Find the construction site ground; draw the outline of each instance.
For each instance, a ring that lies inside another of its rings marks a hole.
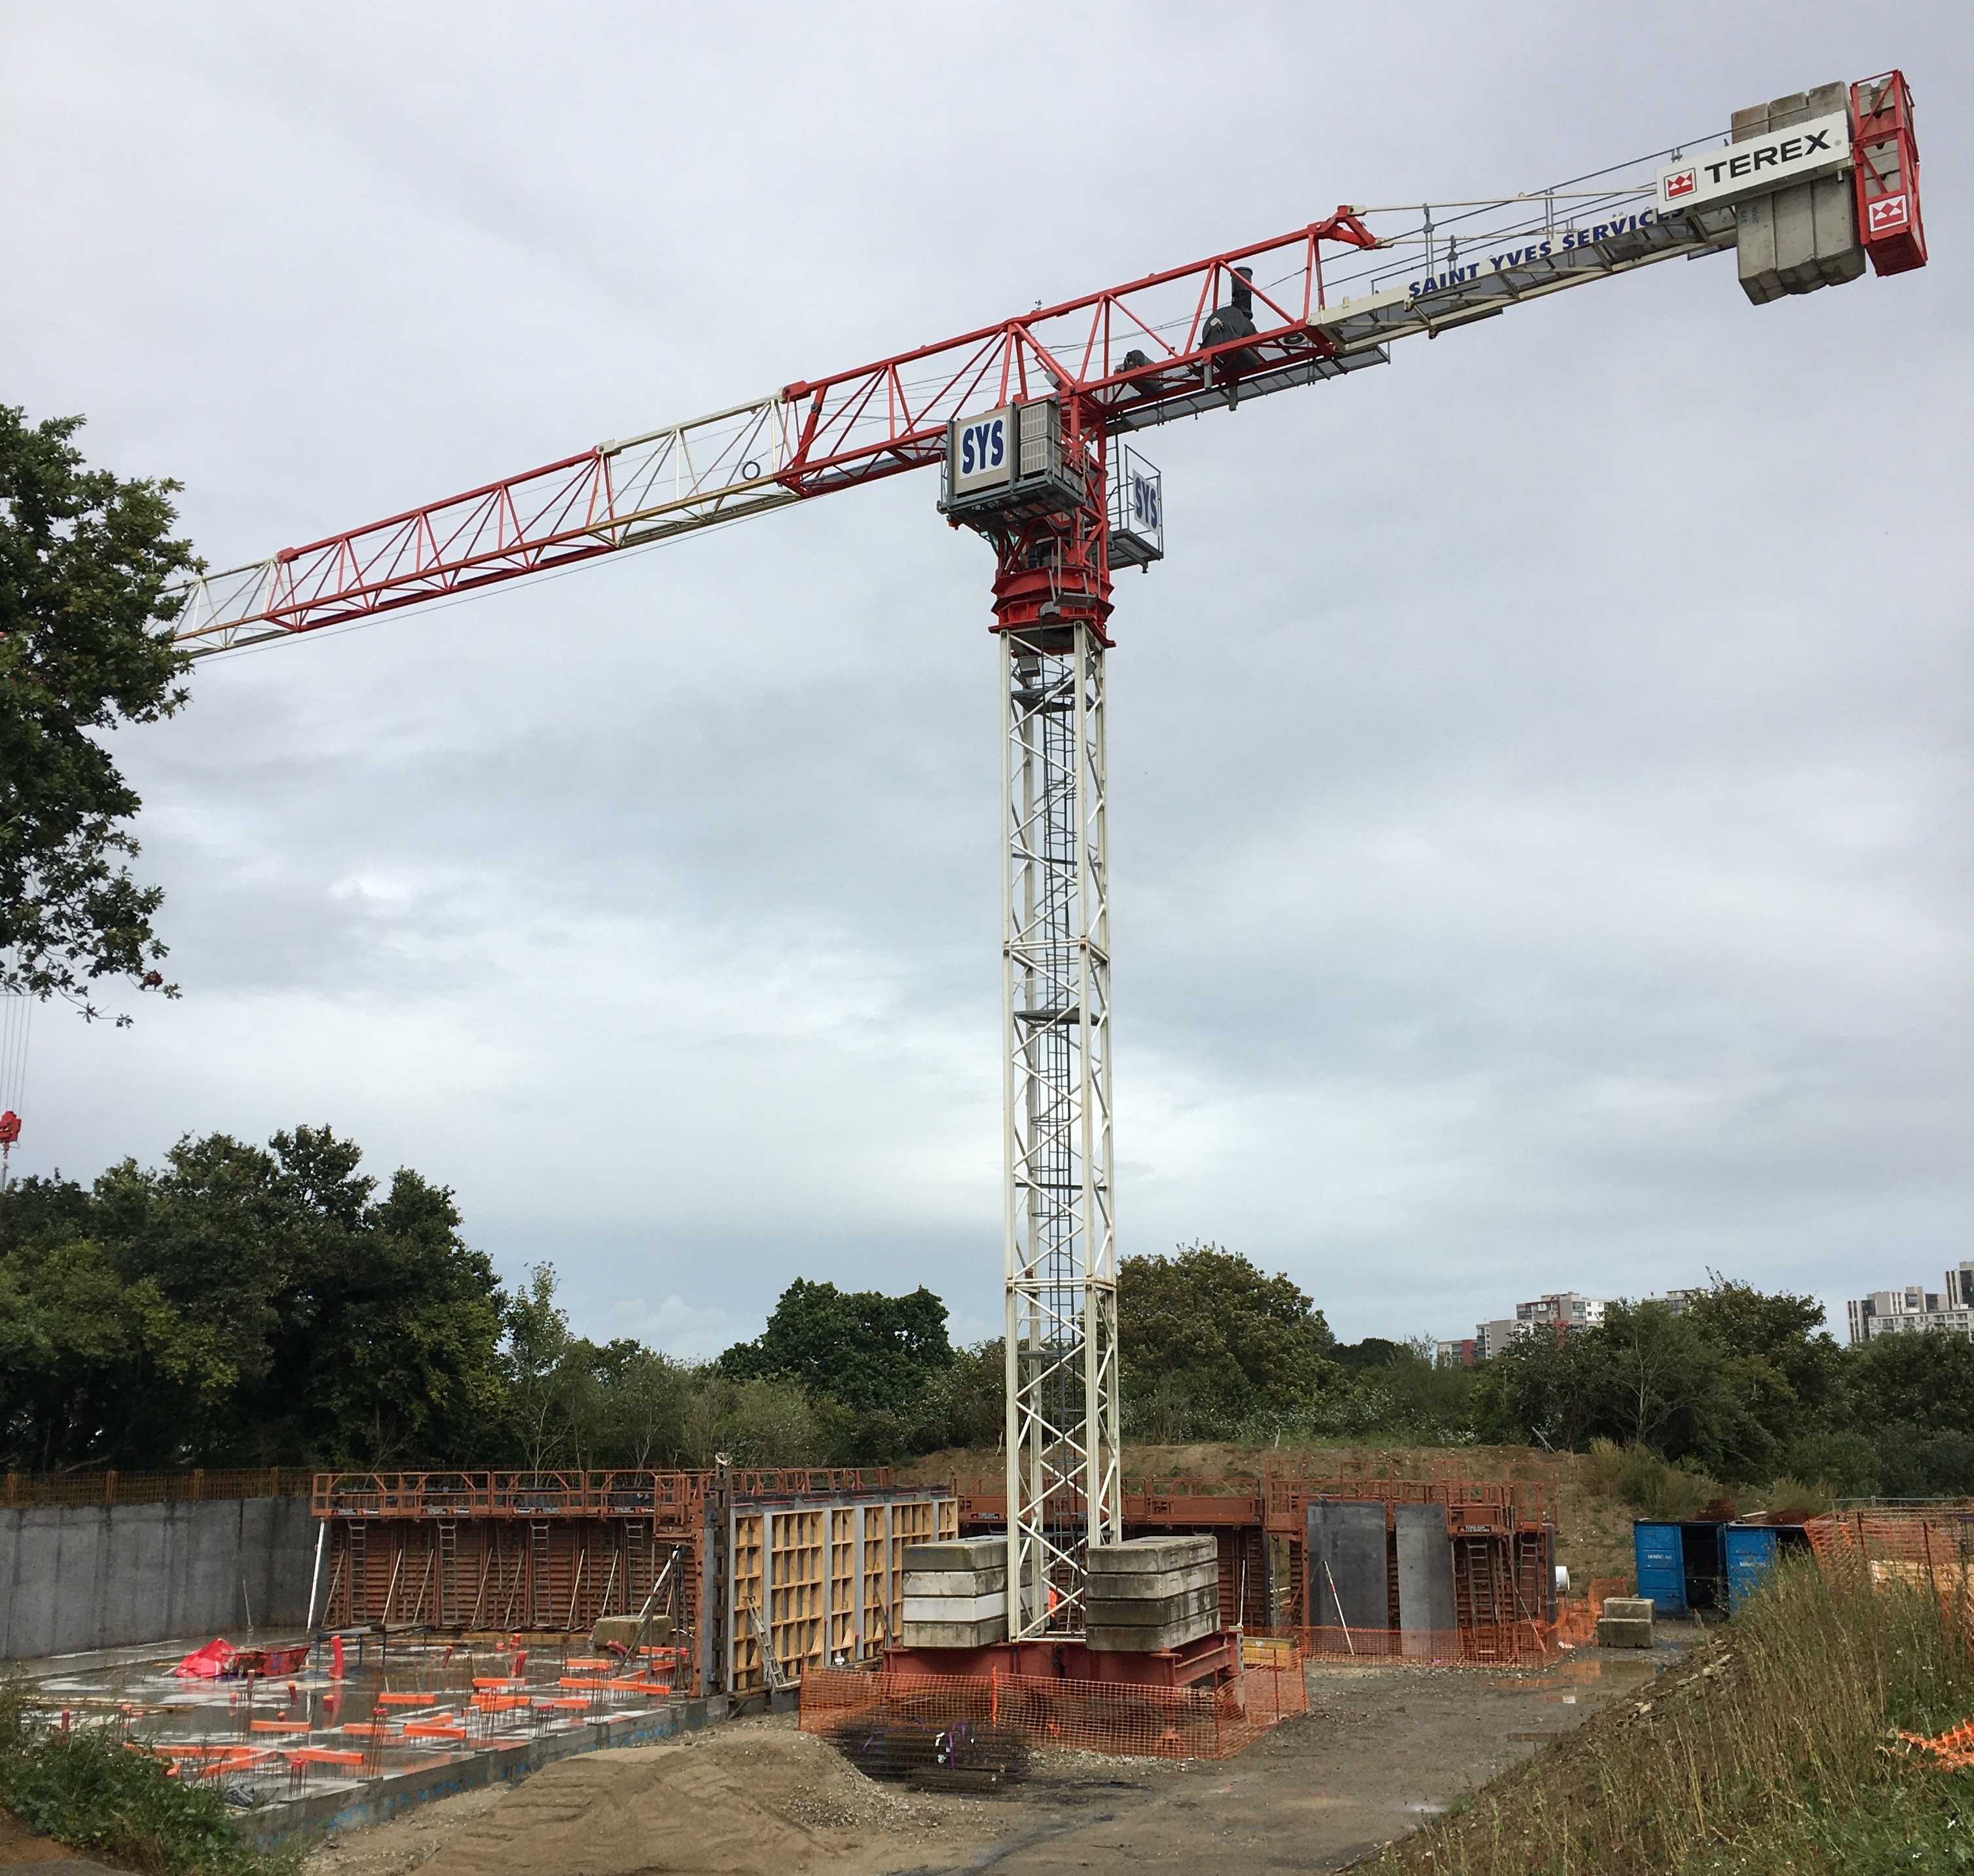
[[[1461,1796],[1608,1704],[1647,1683],[1695,1638],[1685,1625],[1665,1624],[1653,1654],[1579,1649],[1542,1672],[1503,1673],[1468,1668],[1311,1667],[1310,1710],[1231,1760],[1187,1763],[1049,1752],[1034,1754],[1027,1779],[995,1796],[951,1796],[867,1779],[822,1740],[798,1733],[793,1716],[739,1720],[665,1745],[584,1756],[552,1765],[515,1788],[476,1792],[326,1844],[308,1858],[307,1876],[392,1876],[421,1868],[434,1875],[638,1876],[645,1871],[725,1876],[884,1876],[908,1871],[1028,1873],[1212,1867],[1343,1868],[1448,1809]]]

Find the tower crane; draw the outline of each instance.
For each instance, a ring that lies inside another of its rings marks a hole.
[[[1345,206],[1303,227],[828,376],[798,382],[709,415],[612,442],[192,582],[170,629],[192,656],[327,628],[692,533],[921,468],[940,472],[939,513],[992,549],[992,627],[1000,667],[1006,1457],[1011,1641],[1077,1634],[1084,1624],[1086,1550],[1123,1539],[1113,1188],[1105,681],[1117,569],[1149,566],[1164,555],[1162,478],[1137,447],[1146,429],[1384,365],[1401,339],[1438,336],[1552,294],[1677,259],[1735,252],[1743,290],[1754,303],[1925,264],[1910,90],[1897,71],[1853,85],[1830,84],[1735,113],[1728,139],[1654,153],[1537,192],[1399,209]]]

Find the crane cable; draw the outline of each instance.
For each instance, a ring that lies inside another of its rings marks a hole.
[[[0,1192],[9,1183],[11,1149],[18,1138],[21,1124],[18,1110],[23,1098],[32,1015],[35,999],[24,987],[0,990]]]

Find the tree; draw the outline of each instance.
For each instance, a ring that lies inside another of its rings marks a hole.
[[[503,1384],[497,1360],[504,1300],[489,1261],[462,1243],[451,1194],[400,1168],[382,1199],[359,1169],[360,1150],[326,1127],[300,1127],[259,1149],[221,1134],[180,1140],[162,1169],[112,1166],[87,1191],[70,1182],[24,1180],[0,1198],[0,1387],[8,1445],[34,1464],[377,1464],[484,1458],[503,1441]]]
[[[1343,1379],[1332,1354],[1335,1342],[1322,1313],[1285,1274],[1267,1277],[1246,1258],[1212,1244],[1195,1243],[1172,1254],[1126,1258],[1119,1269],[1119,1336],[1128,1399],[1134,1406],[1156,1405],[1161,1420],[1173,1424],[1180,1399],[1194,1431],[1230,1432],[1242,1421],[1256,1414],[1290,1415],[1305,1410]]]
[[[906,1296],[891,1298],[876,1291],[842,1292],[831,1283],[798,1279],[785,1290],[760,1338],[729,1348],[719,1359],[722,1373],[737,1380],[792,1378],[810,1392],[859,1410],[907,1409],[928,1382],[951,1366],[956,1358],[946,1331],[947,1311],[940,1299],[923,1286]]]
[[[1807,1412],[1819,1411],[1834,1397],[1843,1352],[1823,1327],[1826,1312],[1812,1297],[1759,1292],[1749,1284],[1715,1277],[1710,1287],[1689,1302],[1684,1315],[1702,1337],[1732,1356],[1762,1363],[1784,1380],[1795,1402]]]
[[[119,480],[107,471],[87,471],[70,441],[81,418],[51,419],[29,428],[21,410],[0,405],[0,988],[44,999],[59,994],[93,1018],[90,986],[107,978],[175,995],[156,967],[166,953],[150,922],[162,901],[160,889],[139,885],[120,860],[139,851],[127,825],[142,804],[94,733],[172,715],[187,699],[177,682],[188,661],[156,628],[179,608],[166,589],[175,576],[197,565],[187,542],[173,538],[175,482]]]
[[[507,1302],[504,1359],[508,1411],[526,1467],[536,1471],[548,1469],[562,1457],[568,1423],[566,1362],[575,1344],[565,1313],[555,1302],[556,1273],[552,1264],[530,1266],[527,1287]]]
[[[1878,1335],[1855,1352],[1849,1373],[1851,1417],[1867,1430],[1884,1425],[1904,1425],[1926,1434],[1950,1432],[1974,1435],[1974,1341],[1965,1336],[1936,1333]]]
[[[62,1228],[0,1251],[0,1458],[9,1468],[61,1471],[137,1456],[157,1464],[187,1458],[157,1410],[159,1392],[223,1401],[238,1379],[218,1333],[175,1311],[152,1283],[126,1283],[102,1246]]]

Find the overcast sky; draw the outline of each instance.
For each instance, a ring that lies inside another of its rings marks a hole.
[[[1126,1254],[1213,1238],[1303,1284],[1343,1335],[1458,1334],[1546,1290],[1640,1294],[1724,1273],[1833,1301],[1974,1258],[1969,986],[1969,25],[1966,5],[831,5],[3,4],[0,21],[0,401],[89,418],[85,450],[121,474],[175,475],[197,548],[223,567],[643,429],[1364,204],[1507,193],[1717,131],[1737,105],[1900,64],[1915,87],[1932,266],[1753,309],[1724,257],[1563,294],[1438,342],[1405,341],[1387,368],[1153,434],[1169,511],[1167,562],[1120,581],[1110,719],[1120,1232]],[[156,1163],[180,1134],[323,1123],[456,1190],[470,1237],[509,1275],[552,1259],[579,1328],[703,1353],[753,1332],[792,1277],[939,1292],[969,1338],[998,1326],[1001,1287],[995,684],[985,546],[942,525],[922,474],[359,631],[202,663],[181,717],[120,738],[182,1001],[142,1002],[133,1029],[36,1017],[16,1168],[88,1177],[126,1154]]]

